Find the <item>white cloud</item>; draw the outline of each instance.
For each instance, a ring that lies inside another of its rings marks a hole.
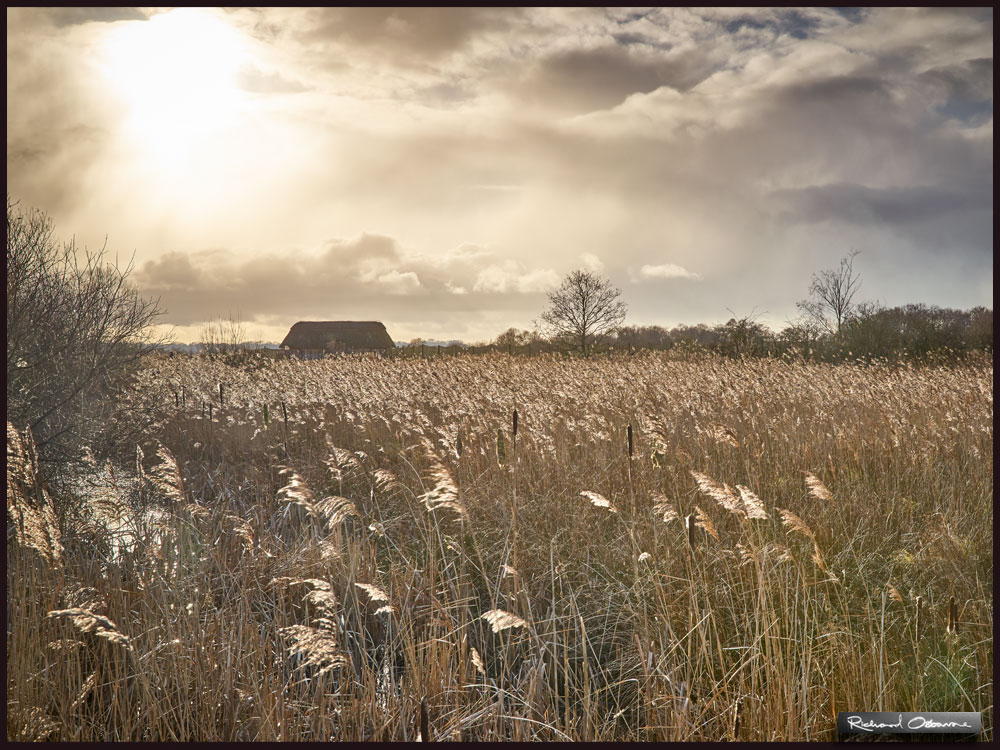
[[[695,280],[702,280],[702,275],[691,272],[679,265],[673,264],[650,265],[646,264],[640,269],[639,276],[644,279],[672,279],[677,278]]]
[[[592,272],[599,273],[604,270],[604,263],[597,255],[587,253],[583,255],[582,258],[585,267]]]
[[[386,289],[390,294],[408,294],[420,288],[421,284],[417,274],[411,271],[401,272],[392,270],[377,277],[378,283]]]
[[[522,293],[545,292],[555,288],[559,283],[559,276],[550,269],[538,269],[526,272],[521,265],[513,261],[508,260],[501,265],[492,265],[480,271],[472,288],[477,292],[497,293],[502,294],[514,292]]]

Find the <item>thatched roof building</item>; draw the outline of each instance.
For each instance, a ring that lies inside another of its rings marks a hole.
[[[382,322],[331,321],[321,322],[304,321],[295,323],[279,346],[283,349],[338,352],[380,351],[394,348],[395,345]]]

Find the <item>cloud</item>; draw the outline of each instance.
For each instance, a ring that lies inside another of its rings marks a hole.
[[[604,263],[597,255],[588,253],[583,255],[582,258],[585,268],[595,273],[599,273],[603,271],[605,267]]]
[[[607,45],[592,49],[573,49],[557,52],[537,60],[514,89],[515,94],[532,102],[574,113],[581,113],[613,107],[634,93],[647,93],[665,86],[682,91],[690,89],[713,72],[714,68],[707,53],[695,50],[667,54],[636,52],[619,45]]]
[[[643,279],[679,279],[702,280],[702,276],[696,273],[691,272],[681,266],[674,264],[647,265],[642,266],[639,272],[639,277]]]
[[[839,221],[856,224],[900,225],[915,222],[926,223],[955,214],[992,210],[992,196],[983,193],[975,194],[932,186],[905,186],[886,188],[874,188],[858,184],[836,183],[773,192],[771,196],[788,221],[799,222]]]
[[[412,271],[400,272],[396,270],[391,270],[376,277],[377,283],[383,287],[387,293],[403,295],[409,294],[420,288],[421,284],[418,275]]]
[[[242,89],[250,92],[274,94],[287,93],[298,93],[308,90],[301,82],[287,78],[276,72],[266,73],[255,66],[249,64],[238,73],[238,83]]]
[[[473,291],[494,294],[546,292],[558,286],[560,282],[558,275],[553,271],[548,269],[525,270],[522,265],[511,260],[504,263],[491,265],[480,271],[473,286]]]
[[[14,198],[52,212],[61,233],[137,254],[138,277],[163,295],[173,320],[202,320],[239,308],[286,322],[309,316],[383,318],[413,327],[412,336],[481,331],[484,338],[538,316],[547,290],[581,262],[627,285],[631,321],[704,323],[758,306],[781,320],[806,292],[811,274],[858,246],[866,252],[865,290],[875,297],[909,294],[916,300],[957,307],[992,303],[980,280],[991,276],[993,236],[992,9],[583,8],[269,8],[228,10],[223,20],[244,35],[250,57],[231,91],[239,116],[210,138],[194,126],[190,146],[171,150],[167,133],[146,140],[126,134],[128,108],[104,82],[96,63],[110,23],[117,11],[73,10],[58,27],[48,11],[8,10],[8,187]],[[663,303],[663,279],[698,279],[700,284],[672,283],[669,304]],[[208,256],[196,248],[231,248]]]
[[[377,319],[411,324],[422,316],[426,322],[445,320],[460,311],[475,317],[516,308],[530,297],[532,307],[539,306],[540,294],[558,284],[558,276],[550,269],[529,267],[518,261],[497,258],[494,251],[467,243],[443,254],[427,255],[406,247],[390,236],[366,233],[350,239],[330,240],[320,252],[289,251],[279,254],[263,254],[247,258],[228,251],[172,252],[140,265],[133,277],[143,294],[160,297],[174,324],[191,325],[239,310],[250,320],[294,321],[311,318]]]
[[[90,7],[61,7],[48,10],[52,23],[57,27],[71,26],[94,22],[103,23],[112,23],[120,21],[143,21],[148,20],[148,16],[141,9],[133,7],[104,8]]]
[[[355,7],[314,9],[309,12],[311,25],[308,35],[312,40],[333,42],[362,51],[376,53],[381,61],[404,67],[418,67],[460,51],[482,34],[503,32],[520,14],[521,10],[508,8],[408,8]]]

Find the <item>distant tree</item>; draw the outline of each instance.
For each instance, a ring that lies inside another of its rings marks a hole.
[[[59,244],[53,236],[53,221],[42,211],[22,209],[7,195],[7,419],[19,428],[30,427],[44,460],[71,460],[87,444],[98,454],[98,442],[116,409],[115,388],[141,357],[163,342],[155,340],[151,328],[161,312],[157,301],[143,298],[129,280],[132,264],[122,268],[106,259],[105,251],[78,253],[73,243]]]
[[[672,340],[671,333],[662,327],[655,325],[647,326],[622,326],[615,332],[616,344],[638,348],[665,349],[671,348]]]
[[[799,320],[791,323],[778,334],[777,341],[787,350],[797,353],[801,356],[807,358],[813,355],[816,347],[823,334],[823,328],[814,320],[804,316]]]
[[[764,354],[773,337],[770,330],[758,322],[760,314],[755,311],[748,315],[739,318],[733,317],[727,323],[716,328],[722,339],[721,346],[723,352],[732,356],[754,356]]]
[[[990,348],[992,340],[992,314],[983,307],[967,311],[917,304],[886,308],[877,304],[863,303],[843,328],[843,344],[856,356],[923,359],[930,355],[951,357],[966,350]]]
[[[493,342],[493,345],[499,348],[506,348],[521,345],[523,340],[523,332],[518,330],[517,328],[511,327],[496,337]]]
[[[992,310],[979,306],[968,311],[968,321],[962,337],[964,347],[970,349],[976,349],[993,351],[993,315]]]
[[[595,339],[612,332],[623,323],[627,312],[627,306],[620,298],[620,290],[607,281],[591,271],[578,270],[569,274],[558,289],[548,295],[549,307],[541,314],[541,319],[553,335],[568,340],[585,356],[589,356]]]
[[[246,325],[238,313],[234,316],[231,312],[227,318],[217,318],[208,322],[201,330],[201,339],[200,343],[203,351],[213,355],[222,355],[225,361],[235,364],[240,364],[250,360],[257,351],[262,348],[259,342],[248,341]]]
[[[500,334],[493,340],[492,345],[501,349],[524,347],[541,343],[542,339],[537,331],[522,330],[512,327]]]
[[[860,251],[852,250],[849,255],[842,259],[838,268],[825,270],[813,275],[809,291],[809,298],[797,303],[805,318],[817,324],[830,334],[839,334],[844,324],[851,316],[854,310],[853,300],[862,281],[853,268],[853,261]]]

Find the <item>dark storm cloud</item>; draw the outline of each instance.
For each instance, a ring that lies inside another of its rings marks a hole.
[[[989,210],[992,205],[992,196],[980,192],[968,193],[932,186],[899,187],[878,189],[862,185],[841,183],[772,192],[771,196],[787,221],[807,223],[825,221],[840,221],[852,224],[879,224],[896,225],[933,222],[943,218]]]
[[[405,8],[355,7],[316,9],[312,12],[312,22],[309,35],[313,40],[332,41],[378,52],[382,60],[409,66],[421,65],[461,50],[478,35],[485,33],[500,33],[523,11],[509,8]]]
[[[93,7],[62,7],[49,10],[52,23],[57,27],[71,26],[94,22],[103,23],[111,23],[121,21],[148,20],[148,16],[141,9],[134,7],[103,8]]]
[[[983,102],[991,100],[993,91],[993,58],[977,58],[958,63],[934,67],[919,74],[918,79],[941,88],[949,98],[962,99]]]
[[[608,45],[590,50],[578,49],[555,53],[536,61],[514,92],[530,100],[582,112],[613,107],[633,93],[647,93],[664,85],[682,91],[688,90],[714,72],[715,67],[706,56],[695,51],[669,57],[632,52],[626,46]]]
[[[945,117],[956,119],[973,126],[987,121],[993,115],[993,58],[979,58],[959,63],[935,67],[925,71],[918,76],[919,83],[927,87],[933,96],[942,100],[935,110]]]

